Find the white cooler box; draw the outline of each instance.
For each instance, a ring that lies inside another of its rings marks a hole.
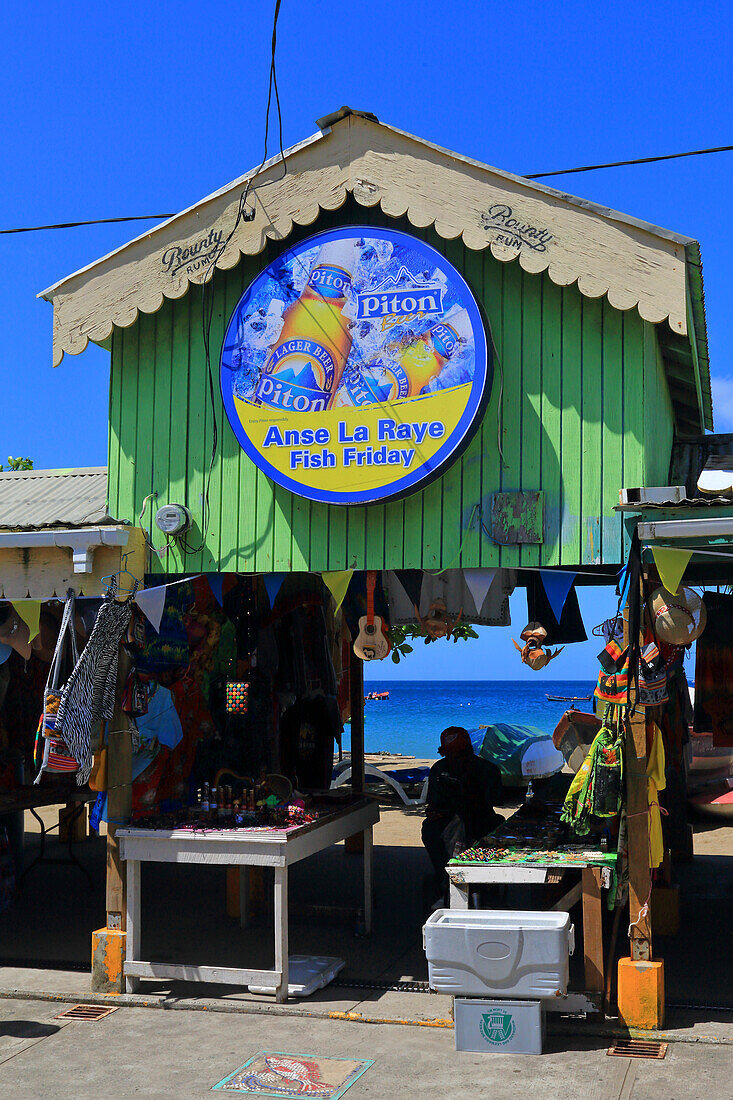
[[[569,956],[574,948],[574,931],[567,912],[527,912],[487,910],[458,910],[442,909],[432,914],[423,928],[423,944],[428,962],[429,984],[435,991],[456,996],[536,998],[546,998],[567,992],[569,973]]]

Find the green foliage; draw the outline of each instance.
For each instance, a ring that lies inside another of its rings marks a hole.
[[[391,654],[392,662],[397,663],[413,651],[413,646],[408,642],[421,637],[426,645],[442,639],[431,638],[418,624],[394,625],[389,628],[388,635],[393,647]],[[454,642],[478,638],[478,634],[469,623],[461,621],[454,626],[450,639]]]
[[[15,457],[8,456],[8,471],[17,471],[32,470],[34,467],[33,460],[26,457]],[[6,468],[3,464],[0,464],[0,472],[4,472]]]

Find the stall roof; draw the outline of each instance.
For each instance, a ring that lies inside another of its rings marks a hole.
[[[311,225],[322,212],[341,208],[349,195],[363,207],[379,206],[388,217],[407,217],[414,227],[431,227],[446,240],[460,237],[471,250],[489,250],[500,262],[518,261],[528,273],[546,272],[558,286],[575,284],[586,297],[605,297],[619,310],[637,309],[642,318],[653,323],[669,322],[659,336],[678,421],[688,430],[713,428],[701,263],[697,241],[464,157],[382,123],[369,113],[344,108],[318,121],[320,132],[285,151],[285,167],[279,154],[255,170],[40,293],[54,305],[54,365],[67,353],[82,353],[90,340],[105,345],[115,327],[126,328],[142,313],[152,314],[165,300],[183,297],[190,284],[203,283],[212,265],[231,270],[243,255],[258,255],[270,240],[286,240],[295,225]],[[241,195],[257,177],[250,191],[253,220],[238,219]]]
[[[52,527],[74,528],[88,526],[110,525],[120,523],[107,513],[107,467],[92,467],[71,469],[16,471],[0,472],[0,530],[33,530]]]

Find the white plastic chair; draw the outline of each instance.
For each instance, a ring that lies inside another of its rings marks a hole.
[[[393,777],[374,765],[364,764],[365,775],[377,778],[389,786],[397,793],[404,805],[411,807],[424,805],[427,797],[428,777],[424,780],[419,797],[415,799],[408,798],[402,785]],[[336,765],[339,774],[332,780],[331,788],[336,788],[350,781],[352,774],[352,768],[349,761],[343,761],[340,765]]]

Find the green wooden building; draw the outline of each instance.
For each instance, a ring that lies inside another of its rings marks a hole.
[[[321,121],[316,134],[279,157],[42,293],[54,306],[54,357],[82,352],[90,339],[110,350],[109,512],[131,524],[165,503],[185,504],[194,520],[184,547],[178,542],[150,564],[153,572],[243,571],[248,572],[407,568],[580,566],[607,571],[624,559],[625,534],[618,506],[620,486],[667,485],[673,439],[713,428],[700,256],[697,242],[450,153],[378,122],[373,116],[344,109]],[[494,345],[494,377],[486,405],[470,442],[440,476],[396,500],[349,506],[316,502],[275,483],[247,456],[227,421],[218,384],[219,355],[226,326],[244,290],[285,248],[320,231],[355,225],[394,228],[431,245],[462,275],[487,319]],[[502,524],[501,508],[518,518]],[[166,538],[152,528],[157,546]]]

